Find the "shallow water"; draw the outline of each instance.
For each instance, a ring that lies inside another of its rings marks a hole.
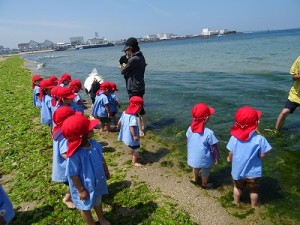
[[[265,175],[276,179],[287,192],[292,193],[288,186],[296,187],[295,193],[299,194],[299,169],[292,175],[293,179],[288,179],[291,168],[299,168],[298,160],[285,161],[285,158],[299,158],[300,142],[300,125],[299,110],[287,118],[280,137],[274,136],[263,130],[267,128],[273,128],[277,117],[287,98],[288,91],[293,83],[289,71],[292,64],[299,54],[300,29],[240,34],[203,39],[199,38],[167,41],[152,43],[142,43],[140,47],[148,63],[145,76],[146,84],[145,106],[149,122],[150,129],[161,138],[176,145],[185,155],[185,133],[191,119],[190,112],[193,105],[200,102],[204,102],[216,109],[216,114],[211,117],[208,127],[214,130],[220,141],[221,151],[224,158],[227,153],[225,146],[228,141],[235,111],[241,106],[249,105],[263,111],[260,128],[267,137],[273,147],[273,153],[266,165]],[[94,67],[107,80],[115,82],[119,89],[118,96],[122,105],[127,105],[127,99],[124,80],[118,69],[118,61],[122,53],[122,45],[105,48],[33,54],[23,55],[26,59],[30,60],[30,68],[35,69],[38,64],[45,63],[35,72],[45,76],[53,74],[58,76],[66,72],[83,82]],[[276,163],[279,158],[290,165],[284,167]],[[82,93],[85,98],[89,100],[86,95]]]

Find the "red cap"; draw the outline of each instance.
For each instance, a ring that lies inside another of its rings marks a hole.
[[[64,136],[68,141],[68,144],[67,157],[70,157],[77,149],[81,144],[82,140],[82,137],[85,135],[95,127],[99,122],[99,119],[89,120],[84,116],[76,113],[76,114],[71,116],[66,119],[65,120],[62,125],[62,132]]]
[[[249,106],[245,106],[243,107],[238,109],[235,115],[235,122],[232,128],[231,129],[231,135],[235,137],[240,140],[245,141],[249,139],[252,132],[256,130],[258,126],[258,122],[261,116],[262,116],[262,112],[258,110],[256,110]]]
[[[205,121],[209,116],[214,114],[215,113],[215,109],[207,106],[205,103],[199,103],[201,104],[196,104],[192,109],[192,115],[193,119],[191,124],[191,128],[192,132],[203,133],[205,124]]]
[[[100,84],[100,87],[96,94],[98,95],[102,92],[106,91],[110,91],[111,89],[111,87],[110,82],[104,81],[104,82]]]
[[[32,78],[32,87],[33,89],[35,85],[34,82],[39,81],[43,80],[42,79],[42,77],[41,76],[36,74],[37,75],[33,75]]]
[[[125,113],[130,114],[137,114],[137,113],[143,106],[144,102],[142,98],[138,96],[135,96],[131,97],[129,101],[129,105],[127,109],[126,108]]]
[[[56,89],[56,93],[55,93],[57,98],[62,99],[72,99],[76,97],[77,95],[73,93],[73,92],[70,88],[66,87],[59,87]]]
[[[109,82],[110,86],[111,86],[111,90],[114,91],[118,91],[116,84],[116,83],[113,82]]]
[[[43,79],[43,81],[42,79],[39,85],[40,87],[40,92],[39,99],[42,100],[44,95],[44,90],[48,89],[52,89],[54,87],[51,81],[47,79]]]
[[[57,85],[54,83],[58,83],[59,82],[58,78],[54,75],[51,75],[49,78],[49,79],[53,84]]]
[[[71,78],[70,74],[66,73],[62,74],[62,75],[59,81],[59,84],[63,83],[65,81],[69,81],[70,83],[72,79]]]
[[[75,113],[75,111],[69,107],[67,106],[59,106],[61,107],[57,108],[53,114],[53,119],[52,117],[54,124],[55,122],[55,128],[54,126],[53,131],[52,133],[54,134],[57,130],[61,128],[63,121],[70,116],[74,115]]]
[[[72,80],[70,83],[70,87],[74,92],[75,87],[76,87],[82,90],[82,84],[80,80]]]

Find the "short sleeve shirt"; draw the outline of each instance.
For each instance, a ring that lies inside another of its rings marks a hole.
[[[192,132],[191,127],[189,127],[186,133],[187,139],[187,161],[188,165],[194,168],[209,168],[211,167],[213,162],[213,158],[210,149],[211,151],[210,146],[216,144],[218,141],[213,132],[213,131],[208,128],[205,127],[203,133]]]
[[[95,102],[93,106],[92,113],[93,116],[104,117],[108,117],[108,115],[106,109],[105,110],[105,105],[109,104],[108,97],[104,94],[103,93],[101,94],[96,96]]]
[[[125,145],[130,146],[136,146],[140,145],[140,141],[139,140],[135,141],[132,136],[130,131],[130,127],[133,127],[136,135],[139,136],[138,119],[136,115],[132,114],[127,114],[124,112],[123,112],[120,118],[121,126],[118,138],[118,140],[122,141]]]
[[[248,178],[257,178],[262,176],[262,160],[260,157],[261,154],[264,154],[271,150],[271,147],[267,140],[262,136],[254,132],[248,141],[243,141],[239,140],[232,135],[227,145],[227,149],[231,152],[233,156],[232,161],[232,171],[231,173],[234,180],[238,180]]]

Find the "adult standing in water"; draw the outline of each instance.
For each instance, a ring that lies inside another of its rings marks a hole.
[[[126,40],[124,50],[125,54],[130,56],[127,63],[125,67],[121,67],[121,72],[124,76],[126,82],[126,86],[129,97],[129,100],[133,96],[138,96],[143,98],[145,91],[145,87],[144,76],[146,65],[146,61],[141,51],[136,38],[131,37]],[[143,136],[146,128],[146,122],[145,111],[142,107],[139,118],[139,122],[140,136]]]
[[[275,128],[278,132],[281,128],[284,123],[286,117],[294,112],[296,108],[300,106],[300,55],[295,61],[292,66],[290,70],[290,74],[292,75],[292,80],[294,81],[293,85],[290,90],[289,93],[288,99],[284,107],[280,113],[277,119],[276,123]]]

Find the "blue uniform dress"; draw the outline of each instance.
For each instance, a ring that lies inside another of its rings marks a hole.
[[[209,168],[212,166],[213,162],[213,155],[212,157],[210,146],[216,144],[218,141],[213,132],[213,131],[208,128],[205,127],[203,133],[192,132],[191,127],[189,127],[186,133],[187,139],[187,164],[193,168]]]
[[[101,117],[108,117],[108,114],[105,108],[105,105],[109,104],[108,98],[104,93],[100,93],[102,94],[96,96],[94,106],[93,104],[92,113],[93,116],[98,118]]]
[[[75,111],[81,112],[84,116],[84,110],[88,108],[84,105],[78,105],[77,102],[80,101],[82,102],[83,101],[81,96],[77,93],[76,92],[77,96],[73,99],[73,102],[71,106],[73,109],[73,105],[75,105],[76,109]]]
[[[11,202],[1,185],[0,186],[0,214],[3,215],[3,216],[5,220],[7,225],[11,220],[12,220],[15,215],[15,212],[13,206]]]
[[[67,159],[66,175],[68,176],[70,190],[73,202],[78,209],[83,210],[90,210],[95,204],[95,202],[98,202],[102,195],[107,194],[108,192],[105,173],[103,164],[102,147],[98,142],[94,140],[90,140],[90,147],[82,147],[78,148],[72,156]],[[84,188],[89,194],[89,198],[82,202],[79,198],[79,194],[77,190],[72,181],[71,176],[79,176],[79,177]]]
[[[68,148],[67,141],[64,137],[62,133],[61,129],[60,129],[54,133],[53,134],[53,153],[52,172],[52,180],[56,182],[67,182],[68,180],[66,174],[66,159],[61,156],[62,154],[66,153]]]
[[[118,136],[118,140],[123,142],[126,145],[132,147],[141,145],[140,144],[139,138],[136,142],[133,138],[130,131],[130,127],[134,127],[135,133],[138,137],[139,136],[138,119],[136,115],[134,114],[127,114],[124,112],[123,112],[119,120],[121,122],[121,126],[120,131]]]
[[[41,103],[41,112],[40,110],[41,116],[41,123],[44,124],[49,124],[47,125],[52,126],[52,105],[51,100],[52,100],[51,96],[47,95],[45,95],[42,100]]]
[[[41,102],[38,97],[38,94],[40,94],[40,87],[38,86],[34,86],[33,95],[33,105],[36,107],[41,108]]]
[[[118,101],[118,97],[113,93],[110,93],[108,96],[109,106],[110,112],[115,114],[119,111],[118,110],[116,103]]]
[[[266,139],[262,136],[254,132],[251,136],[249,140],[245,141],[238,140],[238,139],[232,136],[231,137],[227,145],[227,149],[233,154],[232,163],[232,171],[231,173],[234,180],[238,180],[248,178],[257,178],[262,176],[262,160],[259,156],[271,150],[271,147]]]

